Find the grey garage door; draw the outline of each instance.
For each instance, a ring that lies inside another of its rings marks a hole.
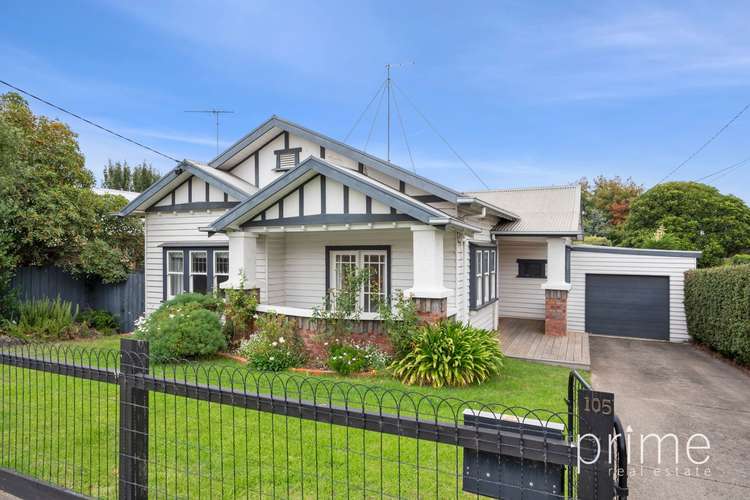
[[[586,331],[590,333],[627,337],[669,340],[669,277],[657,276],[639,276],[586,274],[585,311]]]

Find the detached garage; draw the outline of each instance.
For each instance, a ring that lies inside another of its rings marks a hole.
[[[688,340],[687,328],[683,302],[684,296],[684,272],[695,268],[700,252],[637,249],[583,245],[574,245],[567,248],[567,281],[572,285],[568,297],[567,309],[568,330],[601,335],[679,342]]]

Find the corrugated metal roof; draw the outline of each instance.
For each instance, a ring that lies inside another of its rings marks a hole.
[[[519,220],[499,223],[492,231],[501,234],[567,234],[576,235],[581,233],[581,189],[579,184],[572,185],[507,189],[482,191],[466,193],[513,212],[519,216]]]

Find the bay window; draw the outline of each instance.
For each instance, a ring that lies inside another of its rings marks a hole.
[[[229,253],[226,246],[222,247],[173,247],[163,247],[163,300],[168,300],[182,293],[188,292],[201,293],[209,293],[219,288],[219,284],[229,279]]]

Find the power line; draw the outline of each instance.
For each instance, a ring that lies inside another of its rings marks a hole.
[[[730,120],[725,124],[712,136],[681,163],[674,168],[666,175],[656,183],[659,184],[671,176],[700,153],[726,130],[750,108],[750,103],[748,103]]]
[[[394,104],[399,122],[400,123],[404,141],[407,149],[412,167],[412,169],[416,174],[416,169],[415,164],[410,146],[408,140],[407,134],[397,101],[395,93],[394,92],[393,97]]]
[[[740,161],[728,166],[708,174],[696,180],[696,182],[700,182],[712,177],[716,177],[714,181],[723,176],[727,174],[731,171],[744,165],[750,162],[750,156]]]
[[[400,91],[403,96],[412,107],[432,130],[446,145],[450,150],[466,167],[486,189],[490,189],[488,185],[484,181],[477,173],[450,144],[447,140],[435,127],[411,100],[401,87],[394,82],[393,81],[393,86]]]
[[[97,128],[151,152],[178,163],[181,161],[151,147],[129,138],[118,133],[81,116],[57,105],[56,105],[49,101],[22,89],[3,80],[0,80],[1,83],[27,96],[69,115]]]
[[[349,138],[361,121],[362,119],[370,108],[372,104],[378,96],[383,90],[384,86],[387,84],[384,80],[378,88],[376,92],[371,99],[367,105],[357,119],[349,131],[344,138],[342,142],[346,143]]]

